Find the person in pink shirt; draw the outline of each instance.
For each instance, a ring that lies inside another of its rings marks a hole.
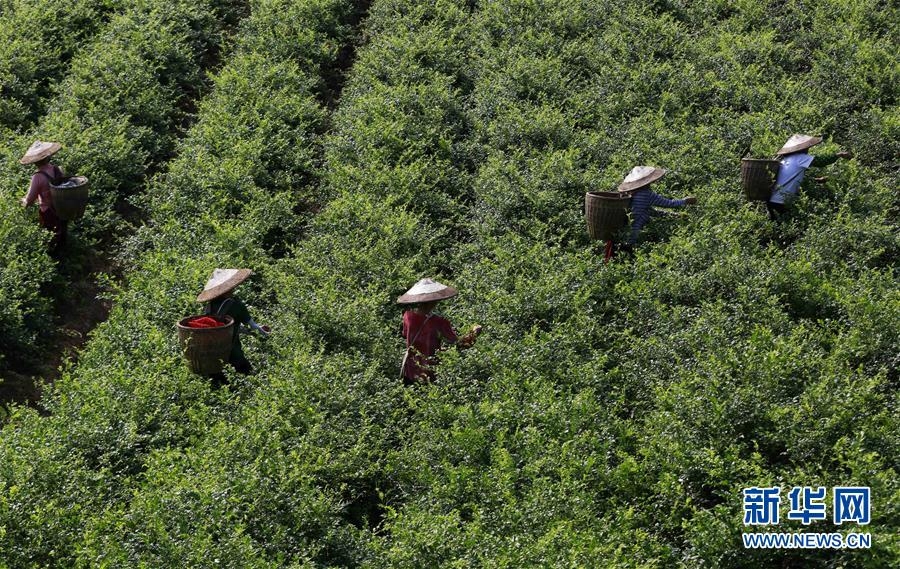
[[[406,341],[407,348],[401,368],[401,375],[405,386],[434,380],[435,376],[433,368],[437,361],[436,354],[444,343],[457,345],[461,348],[467,348],[474,344],[476,338],[481,331],[481,327],[477,325],[460,338],[449,320],[433,312],[438,301],[451,298],[457,294],[457,289],[442,284],[431,279],[426,278],[419,281],[403,295],[397,299],[397,303],[413,305],[411,309],[405,311],[402,318],[402,334]]]
[[[62,147],[59,143],[51,142],[35,141],[20,160],[23,165],[34,164],[38,170],[32,175],[29,190],[20,202],[26,208],[36,201],[39,205],[39,218],[41,226],[53,232],[52,249],[57,250],[65,245],[67,234],[67,221],[59,219],[53,206],[50,188],[50,184],[64,175],[62,169],[50,162],[50,157]]]

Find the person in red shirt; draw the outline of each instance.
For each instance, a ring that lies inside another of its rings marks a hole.
[[[22,205],[27,208],[37,200],[39,207],[39,218],[41,226],[53,232],[52,249],[57,250],[64,246],[67,238],[67,221],[59,219],[53,206],[50,188],[50,183],[64,176],[62,169],[50,162],[50,157],[62,147],[59,143],[51,142],[35,141],[20,160],[23,165],[34,164],[38,170],[32,175],[29,189],[25,197],[21,201]]]
[[[415,305],[410,309],[405,311],[402,318],[402,334],[406,341],[407,348],[401,368],[401,374],[404,384],[408,386],[420,382],[432,381],[435,377],[433,367],[437,363],[436,354],[444,343],[457,345],[461,348],[467,348],[474,344],[476,338],[481,331],[481,327],[476,325],[466,334],[460,338],[448,319],[433,312],[438,301],[454,297],[457,293],[456,289],[427,278],[419,281],[403,295],[397,299],[397,303]]]

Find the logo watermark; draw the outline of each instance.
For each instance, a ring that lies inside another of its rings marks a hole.
[[[789,508],[785,518],[790,521],[798,521],[805,526],[828,520],[828,506],[831,505],[831,521],[835,526],[850,523],[862,526],[869,524],[871,519],[871,492],[869,487],[836,486],[832,489],[830,503],[826,487],[794,486],[787,494]],[[854,549],[871,548],[871,533],[805,532],[749,532],[742,534],[744,547],[750,549]],[[781,486],[767,487],[752,487],[743,489],[743,522],[744,526],[766,527],[779,525],[782,505]]]

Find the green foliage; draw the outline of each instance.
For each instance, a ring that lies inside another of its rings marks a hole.
[[[47,238],[37,226],[29,220],[27,226],[25,218],[16,202],[2,201],[0,205],[0,219],[6,220],[0,226],[0,259],[4,260],[0,266],[0,328],[3,332],[0,336],[0,370],[4,364],[3,360],[34,341],[34,328],[27,325],[27,319],[46,310],[46,300],[40,295],[40,285],[48,279],[53,270],[50,259],[42,250]],[[19,220],[18,224],[8,222],[12,220]]]
[[[0,125],[12,129],[27,128],[46,112],[45,106],[67,69],[72,57],[103,25],[112,12],[123,9],[117,0],[76,0],[54,1],[15,0],[9,2],[0,11],[0,102]]]
[[[11,566],[450,567],[744,567],[777,566],[890,567],[897,564],[900,301],[898,281],[896,56],[889,50],[897,9],[874,1],[781,2],[377,1],[370,9],[354,65],[333,115],[324,108],[335,66],[351,43],[360,6],[338,0],[257,0],[182,141],[153,137],[178,123],[178,113],[153,112],[179,102],[190,66],[138,98],[127,127],[117,139],[149,154],[177,154],[139,200],[151,217],[121,252],[131,271],[116,295],[114,312],[47,398],[49,418],[18,408],[0,436],[0,559]],[[872,486],[872,550],[743,550],[741,488],[775,485]],[[273,337],[245,344],[259,375],[234,377],[219,391],[187,372],[175,346],[174,321],[198,309],[193,298],[214,266],[251,266],[258,276],[238,289],[258,321],[273,323]],[[633,256],[601,263],[598,244],[589,244],[579,209],[585,190],[610,188],[640,162],[672,169],[655,187],[666,196],[697,194],[700,204],[681,217],[652,221]],[[460,297],[441,307],[457,326],[481,322],[486,331],[470,351],[443,351],[435,384],[407,389],[396,379],[402,350],[395,297],[422,275],[458,286]],[[829,166],[824,184],[807,179],[785,222],[776,225],[739,195],[739,156],[772,154],[793,131],[825,134],[823,149],[852,148],[858,158]],[[148,69],[181,68],[182,52],[174,48]]]
[[[86,175],[91,181],[91,201],[83,220],[69,224],[80,239],[94,247],[98,241],[111,241],[112,233],[128,231],[118,209],[126,196],[138,190],[149,170],[171,153],[178,125],[186,117],[183,108],[192,90],[202,83],[201,59],[219,42],[222,23],[216,17],[217,3],[172,2],[140,3],[111,17],[110,21],[72,58],[70,72],[56,87],[56,96],[32,132],[9,136],[0,169],[0,194],[10,210],[27,189],[29,172],[16,161],[34,139],[57,140],[64,146],[57,159],[67,172]],[[43,286],[45,295],[54,274],[45,251],[47,239],[42,230],[35,229],[34,214],[11,213],[0,218],[0,233],[14,235],[0,253],[0,265],[9,276],[0,280],[0,297],[6,307],[0,341],[4,347],[3,353],[18,353],[19,358],[33,355],[31,344],[37,330],[50,328],[46,301],[38,298]]]
[[[273,1],[257,3],[254,14],[240,27],[233,53],[213,81],[212,93],[199,104],[197,121],[177,147],[178,158],[152,182],[142,203],[153,213],[152,226],[135,235],[121,257],[135,268],[116,294],[116,305],[108,321],[95,330],[90,346],[44,400],[54,422],[77,422],[68,439],[53,443],[53,449],[77,458],[87,479],[73,478],[91,506],[74,512],[93,512],[88,521],[76,513],[46,531],[38,520],[2,521],[2,539],[11,563],[70,566],[203,564],[217,557],[223,565],[237,567],[309,566],[311,559],[353,557],[360,546],[353,530],[336,530],[333,519],[342,511],[342,496],[309,486],[310,475],[286,460],[298,451],[288,430],[284,442],[270,437],[270,424],[260,424],[235,439],[226,418],[240,415],[240,402],[228,403],[228,392],[212,393],[206,380],[189,374],[176,347],[172,323],[198,308],[193,298],[212,267],[231,264],[250,265],[264,276],[267,268],[258,259],[278,252],[298,229],[293,212],[316,171],[325,116],[316,101],[319,68],[336,56],[336,49],[319,49],[322,37],[337,45],[347,41],[343,20],[350,17],[351,5],[339,1],[302,3]],[[171,129],[182,89],[184,54],[192,53],[178,32],[211,20],[204,14],[199,21],[188,18],[168,28],[142,21],[135,29],[148,34],[146,43],[132,42],[135,54],[153,54],[148,74],[123,75],[125,90],[159,74],[163,79],[137,101],[113,92],[109,96],[123,107],[136,149],[161,158],[172,149]],[[177,451],[191,441],[206,442],[222,454],[197,451],[211,461],[234,460],[235,470],[215,472],[201,465],[208,482],[200,483],[190,454]],[[10,428],[23,436],[48,422],[19,410]],[[242,501],[221,501],[223,484],[229,486],[242,480],[238,494],[255,494],[255,506]],[[271,464],[282,470],[258,473],[257,456],[283,448],[283,457]],[[224,505],[229,512],[220,519],[227,534],[207,523],[212,504]],[[281,26],[277,44],[261,43],[255,34],[271,34],[272,24],[285,18],[293,25]],[[222,446],[207,428],[222,421],[222,437],[247,444]],[[25,469],[13,467],[2,481],[5,489],[16,485]],[[245,346],[251,357],[266,357],[266,348],[251,339]],[[43,499],[28,493],[27,499],[41,501],[49,515],[58,506],[48,492]],[[173,13],[162,6],[148,14],[165,24]],[[183,471],[183,488],[169,484],[176,471]],[[188,6],[182,16],[209,12]],[[101,92],[86,88],[78,92],[92,98]],[[6,511],[22,507],[15,495]],[[274,65],[271,56],[294,55]],[[259,51],[260,45],[271,45],[271,54]]]
[[[897,70],[878,35],[863,38],[878,10],[831,3],[817,11],[793,43],[782,24],[797,15],[789,8],[768,26],[748,5],[709,19],[712,2],[672,11],[626,6],[554,7],[523,2],[486,5],[484,25],[491,42],[475,85],[474,126],[485,155],[476,175],[472,243],[459,248],[453,261],[464,321],[480,320],[488,331],[474,351],[442,361],[440,381],[421,410],[422,424],[403,454],[412,490],[390,518],[391,540],[378,547],[387,566],[578,564],[505,543],[538,544],[559,539],[560,523],[569,541],[556,542],[552,552],[591,552],[615,566],[755,566],[780,563],[834,563],[876,567],[899,555],[892,534],[896,483],[883,488],[883,527],[872,532],[880,543],[871,552],[739,553],[740,487],[777,481],[785,485],[859,480],[837,457],[848,444],[868,460],[872,471],[895,473],[896,436],[885,436],[885,425],[896,425],[897,303],[895,199],[885,184],[897,184],[896,176],[868,157],[835,167],[826,186],[808,184],[791,220],[776,228],[738,200],[737,159],[748,145],[759,154],[771,153],[791,131],[825,132],[839,141],[850,131],[859,146],[892,144],[880,118],[896,95],[882,78]],[[676,170],[658,185],[661,193],[696,192],[704,205],[686,220],[654,224],[635,260],[602,265],[584,251],[584,226],[576,210],[584,190],[611,187],[636,163],[653,163]],[[565,430],[566,419],[540,420],[558,406],[568,410],[590,389],[604,410],[555,441],[511,447],[500,435]],[[574,461],[565,459],[544,473],[539,467],[582,436],[593,443],[576,456],[590,463],[596,481],[572,488],[563,473]],[[870,62],[852,67],[835,64],[836,52],[796,47],[841,33]],[[821,82],[824,70],[868,83],[861,107]],[[602,544],[647,542],[622,560],[593,548],[581,535],[600,536]],[[860,358],[850,357],[849,338],[868,337]],[[491,408],[512,406],[508,424],[492,420]],[[868,311],[872,326],[846,311],[852,306]],[[497,462],[506,452],[515,466],[504,473]],[[877,126],[860,139],[860,123]],[[571,511],[553,513],[561,502]]]

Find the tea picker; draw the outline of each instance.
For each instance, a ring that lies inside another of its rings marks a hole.
[[[697,203],[694,196],[674,200],[665,198],[648,189],[650,185],[664,176],[667,170],[650,166],[635,166],[618,187],[616,192],[589,192],[586,196],[585,212],[590,236],[595,239],[602,239],[606,241],[604,259],[606,263],[613,255],[613,242],[615,235],[627,222],[626,211],[630,207],[632,214],[632,220],[629,238],[624,246],[624,250],[632,250],[637,241],[640,231],[652,217],[667,215],[655,207],[678,208]]]
[[[631,195],[632,221],[630,235],[627,242],[628,247],[632,248],[637,242],[640,231],[652,217],[668,215],[655,207],[674,208],[680,208],[690,205],[696,204],[696,198],[691,196],[681,199],[669,199],[661,196],[649,189],[650,185],[664,176],[668,170],[649,166],[635,166],[618,187],[618,192]]]
[[[224,269],[216,268],[196,300],[206,304],[203,315],[183,319],[178,325],[181,344],[192,370],[196,373],[211,376],[215,383],[223,383],[225,378],[221,372],[223,361],[227,361],[239,374],[251,374],[253,369],[243,352],[240,339],[243,325],[248,332],[256,331],[268,337],[271,328],[256,323],[252,318],[245,304],[233,295],[233,290],[253,274],[250,269]]]
[[[403,313],[401,331],[407,345],[401,368],[401,378],[406,386],[434,380],[435,376],[433,368],[437,363],[436,354],[444,342],[463,348],[471,347],[483,328],[476,324],[463,336],[459,337],[448,319],[433,312],[438,302],[457,296],[457,290],[429,278],[425,278],[420,280],[404,294],[397,298],[397,303],[413,306]]]
[[[65,246],[67,235],[67,221],[60,218],[54,206],[51,190],[51,184],[62,178],[64,174],[61,168],[51,162],[50,158],[61,149],[61,144],[54,142],[35,141],[28,149],[19,161],[23,165],[36,165],[37,171],[32,175],[29,189],[20,202],[26,208],[37,200],[39,207],[39,222],[42,227],[53,232],[54,236],[51,243],[52,250],[57,250]]]
[[[843,151],[832,154],[822,154],[814,156],[808,154],[808,149],[822,142],[823,138],[799,134],[793,134],[775,155],[780,157],[778,171],[773,190],[766,204],[769,217],[774,220],[779,220],[784,213],[787,204],[794,200],[799,192],[799,188],[804,178],[806,170],[811,167],[821,167],[829,165],[835,162],[840,158],[848,159],[854,157],[851,152]]]

